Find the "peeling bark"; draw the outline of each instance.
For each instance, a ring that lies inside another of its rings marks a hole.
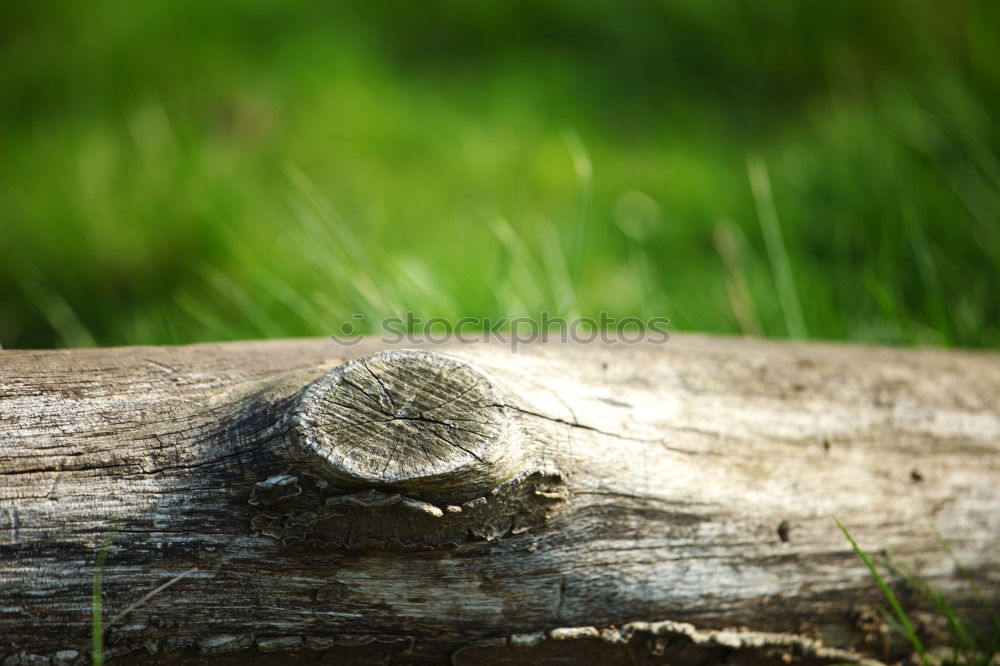
[[[965,608],[972,600],[930,527],[938,528],[993,600],[1000,589],[995,553],[1000,552],[1000,355],[760,342],[680,336],[665,345],[534,345],[517,354],[486,344],[384,352],[373,341],[346,348],[325,339],[66,351],[0,351],[0,659],[15,663],[80,663],[89,659],[91,590],[100,544],[112,533],[103,578],[107,659],[161,663],[411,662],[500,663],[591,661],[614,663],[831,663],[892,656],[864,618],[880,595],[830,518],[839,517],[865,548],[911,567]]]

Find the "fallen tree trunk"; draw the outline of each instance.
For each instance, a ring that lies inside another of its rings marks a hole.
[[[880,594],[831,518],[837,516],[867,550],[888,553],[965,606],[971,598],[930,526],[935,525],[990,598],[997,598],[1000,537],[1000,355],[760,342],[680,336],[665,345],[533,345],[513,355],[498,345],[456,345],[419,352],[383,351],[371,340],[348,348],[325,339],[64,351],[0,351],[0,662],[65,663],[89,660],[95,581],[104,614],[104,657],[159,662],[415,661],[469,663],[522,663],[526,661],[828,663],[860,660],[852,651],[887,656],[869,612]]]

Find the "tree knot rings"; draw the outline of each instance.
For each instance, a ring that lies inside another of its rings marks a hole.
[[[490,490],[521,472],[522,426],[509,396],[487,372],[462,359],[432,352],[409,350],[394,350],[371,354],[342,364],[303,389],[292,412],[292,425],[295,441],[323,462],[325,475],[346,485],[391,489],[418,495],[441,497],[476,495]]]

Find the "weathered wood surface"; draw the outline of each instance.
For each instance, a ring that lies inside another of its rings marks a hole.
[[[88,660],[92,586],[100,544],[113,530],[102,582],[108,657],[162,661],[388,661],[678,663],[802,661],[825,664],[855,658],[827,647],[881,650],[861,625],[878,592],[832,521],[836,514],[868,550],[887,552],[963,602],[969,596],[933,535],[932,522],[994,599],[1000,586],[1000,355],[776,343],[679,336],[664,345],[533,345],[513,355],[500,345],[455,345],[420,354],[377,355],[342,367],[348,361],[380,350],[372,341],[345,348],[325,339],[65,351],[0,351],[0,663],[57,663]],[[737,626],[772,634],[719,632]]]

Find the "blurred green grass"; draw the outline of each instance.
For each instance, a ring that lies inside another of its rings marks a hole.
[[[6,3],[0,8],[0,342],[5,348],[160,343],[336,333],[357,312],[367,323],[408,310],[426,316],[597,315],[670,317],[673,329],[910,344],[1000,347],[1000,39],[1000,4],[989,0],[742,2],[687,1],[616,3],[606,0],[336,4],[176,0],[172,2]]]

